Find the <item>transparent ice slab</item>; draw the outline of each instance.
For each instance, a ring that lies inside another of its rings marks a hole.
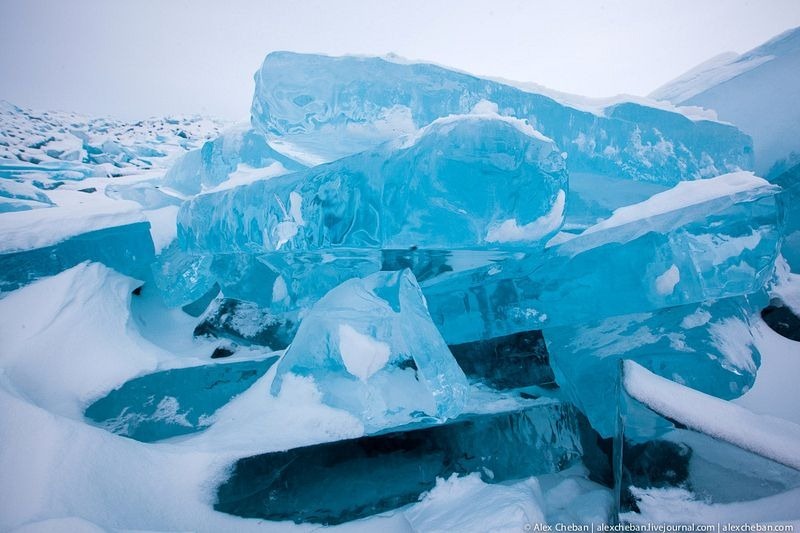
[[[80,234],[53,245],[29,250],[0,253],[0,292],[11,291],[39,278],[56,274],[85,261],[99,262],[119,272],[138,279],[145,279],[149,276],[150,266],[155,258],[154,245],[151,237],[149,221],[106,228]]]
[[[580,422],[575,410],[568,404],[545,399],[532,402],[530,406],[516,411],[484,415],[466,415],[447,424],[396,430],[388,433],[299,448],[240,459],[234,464],[230,477],[217,488],[216,510],[245,517],[329,524],[337,524],[393,509],[417,501],[421,493],[434,487],[437,477],[447,478],[452,474],[479,473],[486,483],[495,483],[559,471],[579,461],[582,454]]]
[[[251,386],[259,378],[277,361],[278,357],[271,357],[257,361],[242,361],[169,370],[146,375],[133,379],[89,405],[84,415],[94,423],[114,433],[145,442],[153,442],[202,430],[212,424],[214,412]]]

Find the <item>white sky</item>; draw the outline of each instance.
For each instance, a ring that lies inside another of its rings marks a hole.
[[[608,96],[619,93],[644,95],[702,61],[725,51],[743,52],[785,30],[800,25],[800,0],[640,0],[576,1],[565,0],[495,1],[300,1],[76,0],[0,0],[0,98],[31,108],[68,110],[131,119],[174,113],[200,113],[233,119],[248,118],[254,73],[269,50],[289,50],[339,55],[348,53],[378,55],[392,52],[411,59],[423,59],[480,74],[538,83],[557,90],[591,96]]]

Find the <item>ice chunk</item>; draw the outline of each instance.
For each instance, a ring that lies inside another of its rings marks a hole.
[[[449,343],[460,343],[535,329],[587,322],[610,316],[650,311],[662,308],[751,293],[759,290],[771,276],[780,241],[775,195],[778,188],[749,173],[736,173],[706,180],[682,183],[641,203],[616,210],[613,216],[589,228],[578,236],[552,246],[541,253],[495,261],[490,266],[451,274],[423,287],[433,319]]]
[[[568,179],[560,150],[521,122],[495,115],[469,115],[438,120],[416,136],[313,169],[225,191],[200,195],[183,205],[178,217],[178,247],[161,257],[157,281],[173,305],[187,304],[218,281],[226,295],[270,306],[274,302],[285,308],[306,306],[342,281],[381,270],[384,252],[400,249],[450,250],[496,248],[539,248],[559,229],[562,220]],[[221,269],[216,266],[237,261],[235,254],[250,255],[274,271],[251,277],[245,269]],[[231,285],[273,287],[278,277],[283,278],[287,296],[275,299],[270,291],[231,294]],[[199,275],[200,286],[185,286],[186,275],[195,278],[195,265],[211,263]]]
[[[507,336],[450,346],[450,349],[459,365],[470,378],[484,383],[496,389],[508,389],[533,386],[550,387],[555,381],[549,362],[549,356],[541,331],[528,331]]]
[[[228,182],[231,187],[260,179],[264,179],[304,168],[302,164],[280,154],[272,149],[261,134],[245,126],[239,126],[227,130],[216,139],[205,142],[201,148],[186,153],[171,167],[164,177],[164,185],[185,194],[191,195],[219,187]]]
[[[52,206],[53,202],[43,192],[33,185],[29,183],[7,179],[0,179],[0,213],[12,211],[17,211],[33,209]]]
[[[420,418],[430,417],[440,420],[455,417],[461,412],[467,399],[468,387],[466,378],[430,319],[420,288],[409,270],[394,272],[380,272],[362,279],[352,279],[333,289],[313,306],[299,327],[294,340],[279,363],[271,391],[277,396],[288,374],[312,377],[327,404],[347,410],[362,420],[368,432],[399,425]]]
[[[448,115],[467,113],[479,104],[478,112],[491,109],[481,101],[492,101],[502,114],[525,119],[569,154],[570,170],[595,172],[672,185],[681,180],[712,176],[752,166],[752,142],[733,126],[707,121],[693,121],[679,114],[630,102],[619,103],[594,114],[565,106],[546,96],[485,79],[427,64],[403,64],[376,58],[352,57],[330,57],[282,52],[268,54],[256,77],[256,86],[252,108],[252,124],[283,149],[300,149],[326,162],[371,148],[384,141],[415,130]]]
[[[582,452],[579,416],[570,404],[544,399],[530,402],[523,408],[508,412],[479,415],[465,415],[447,424],[422,427],[304,447],[244,458],[235,463],[231,477],[217,488],[216,510],[244,517],[336,524],[397,508],[417,501],[422,493],[435,488],[438,478],[475,473],[486,483],[496,483],[559,471],[579,461]],[[502,485],[491,486],[502,492]]]
[[[207,293],[216,285],[211,269],[213,258],[210,254],[196,254],[186,253],[180,250],[174,242],[161,253],[158,261],[151,265],[154,281],[160,292],[163,301],[169,306],[175,307],[192,303],[203,297]]]
[[[144,279],[149,276],[150,266],[155,259],[154,249],[149,222],[141,222],[131,224],[101,229],[80,234],[53,245],[21,251],[0,252],[0,292],[11,291],[36,279],[56,274],[86,261],[102,263],[119,272],[138,279]]]
[[[612,317],[579,326],[546,329],[544,333],[557,381],[562,388],[587,416],[595,429],[607,438],[614,434],[617,397],[610,393],[619,376],[619,361],[623,359],[635,361],[668,378],[717,397],[728,399],[740,396],[753,385],[760,358],[752,335],[750,321],[767,302],[763,293],[665,309],[655,312]],[[633,408],[628,414],[626,430],[632,436],[642,428],[655,426],[668,427],[644,410]]]
[[[141,376],[130,381],[89,405],[84,413],[86,417],[112,432],[145,442],[151,442],[197,431],[209,426],[213,421],[214,412],[250,386],[276,362],[277,356],[258,361],[244,361],[169,370]]]
[[[219,193],[202,195],[184,205],[179,215],[179,239],[183,247],[207,251],[296,252],[342,247],[397,249],[416,247],[431,249],[451,249],[509,245],[532,246],[543,242],[557,231],[562,221],[567,183],[565,163],[558,148],[525,125],[494,115],[469,115],[437,121],[416,136],[302,172]]]

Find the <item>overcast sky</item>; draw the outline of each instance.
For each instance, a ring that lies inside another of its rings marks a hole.
[[[252,76],[269,50],[288,50],[339,55],[348,53],[378,55],[390,53],[452,66],[474,73],[538,83],[561,91],[592,96],[608,96],[620,93],[644,95],[702,61],[725,51],[743,52],[785,30],[800,25],[800,1],[795,0],[529,1],[299,1],[77,0],[0,0],[0,98],[31,108],[68,110],[133,119],[172,113],[202,113],[230,119],[247,119],[253,85]]]

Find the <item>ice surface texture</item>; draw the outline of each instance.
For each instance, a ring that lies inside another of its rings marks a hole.
[[[279,362],[271,390],[274,395],[280,392],[287,374],[312,377],[327,404],[347,410],[362,420],[368,432],[399,425],[421,418],[446,419],[460,415],[467,399],[468,387],[467,380],[429,316],[421,291],[409,270],[394,272],[380,272],[362,279],[352,279],[332,290],[313,306],[299,327],[295,339]]]
[[[85,261],[99,262],[120,272],[139,279],[145,279],[149,274],[150,266],[155,258],[153,243],[147,221],[106,228],[80,234],[53,245],[26,250],[0,252],[0,292],[11,291],[36,279],[56,274]]]
[[[525,91],[500,83],[426,64],[403,64],[378,58],[334,57],[277,52],[268,55],[255,77],[256,87],[252,108],[252,123],[258,129],[285,144],[294,145],[327,161],[364,150],[404,133],[410,133],[440,117],[466,113],[482,100],[494,102],[502,114],[528,120],[533,127],[552,139],[570,155],[570,171],[593,171],[635,179],[673,184],[680,180],[708,177],[735,170],[752,168],[752,145],[750,139],[733,126],[707,121],[693,121],[679,114],[633,103],[623,103],[607,108],[597,115],[565,106],[546,96]]]

